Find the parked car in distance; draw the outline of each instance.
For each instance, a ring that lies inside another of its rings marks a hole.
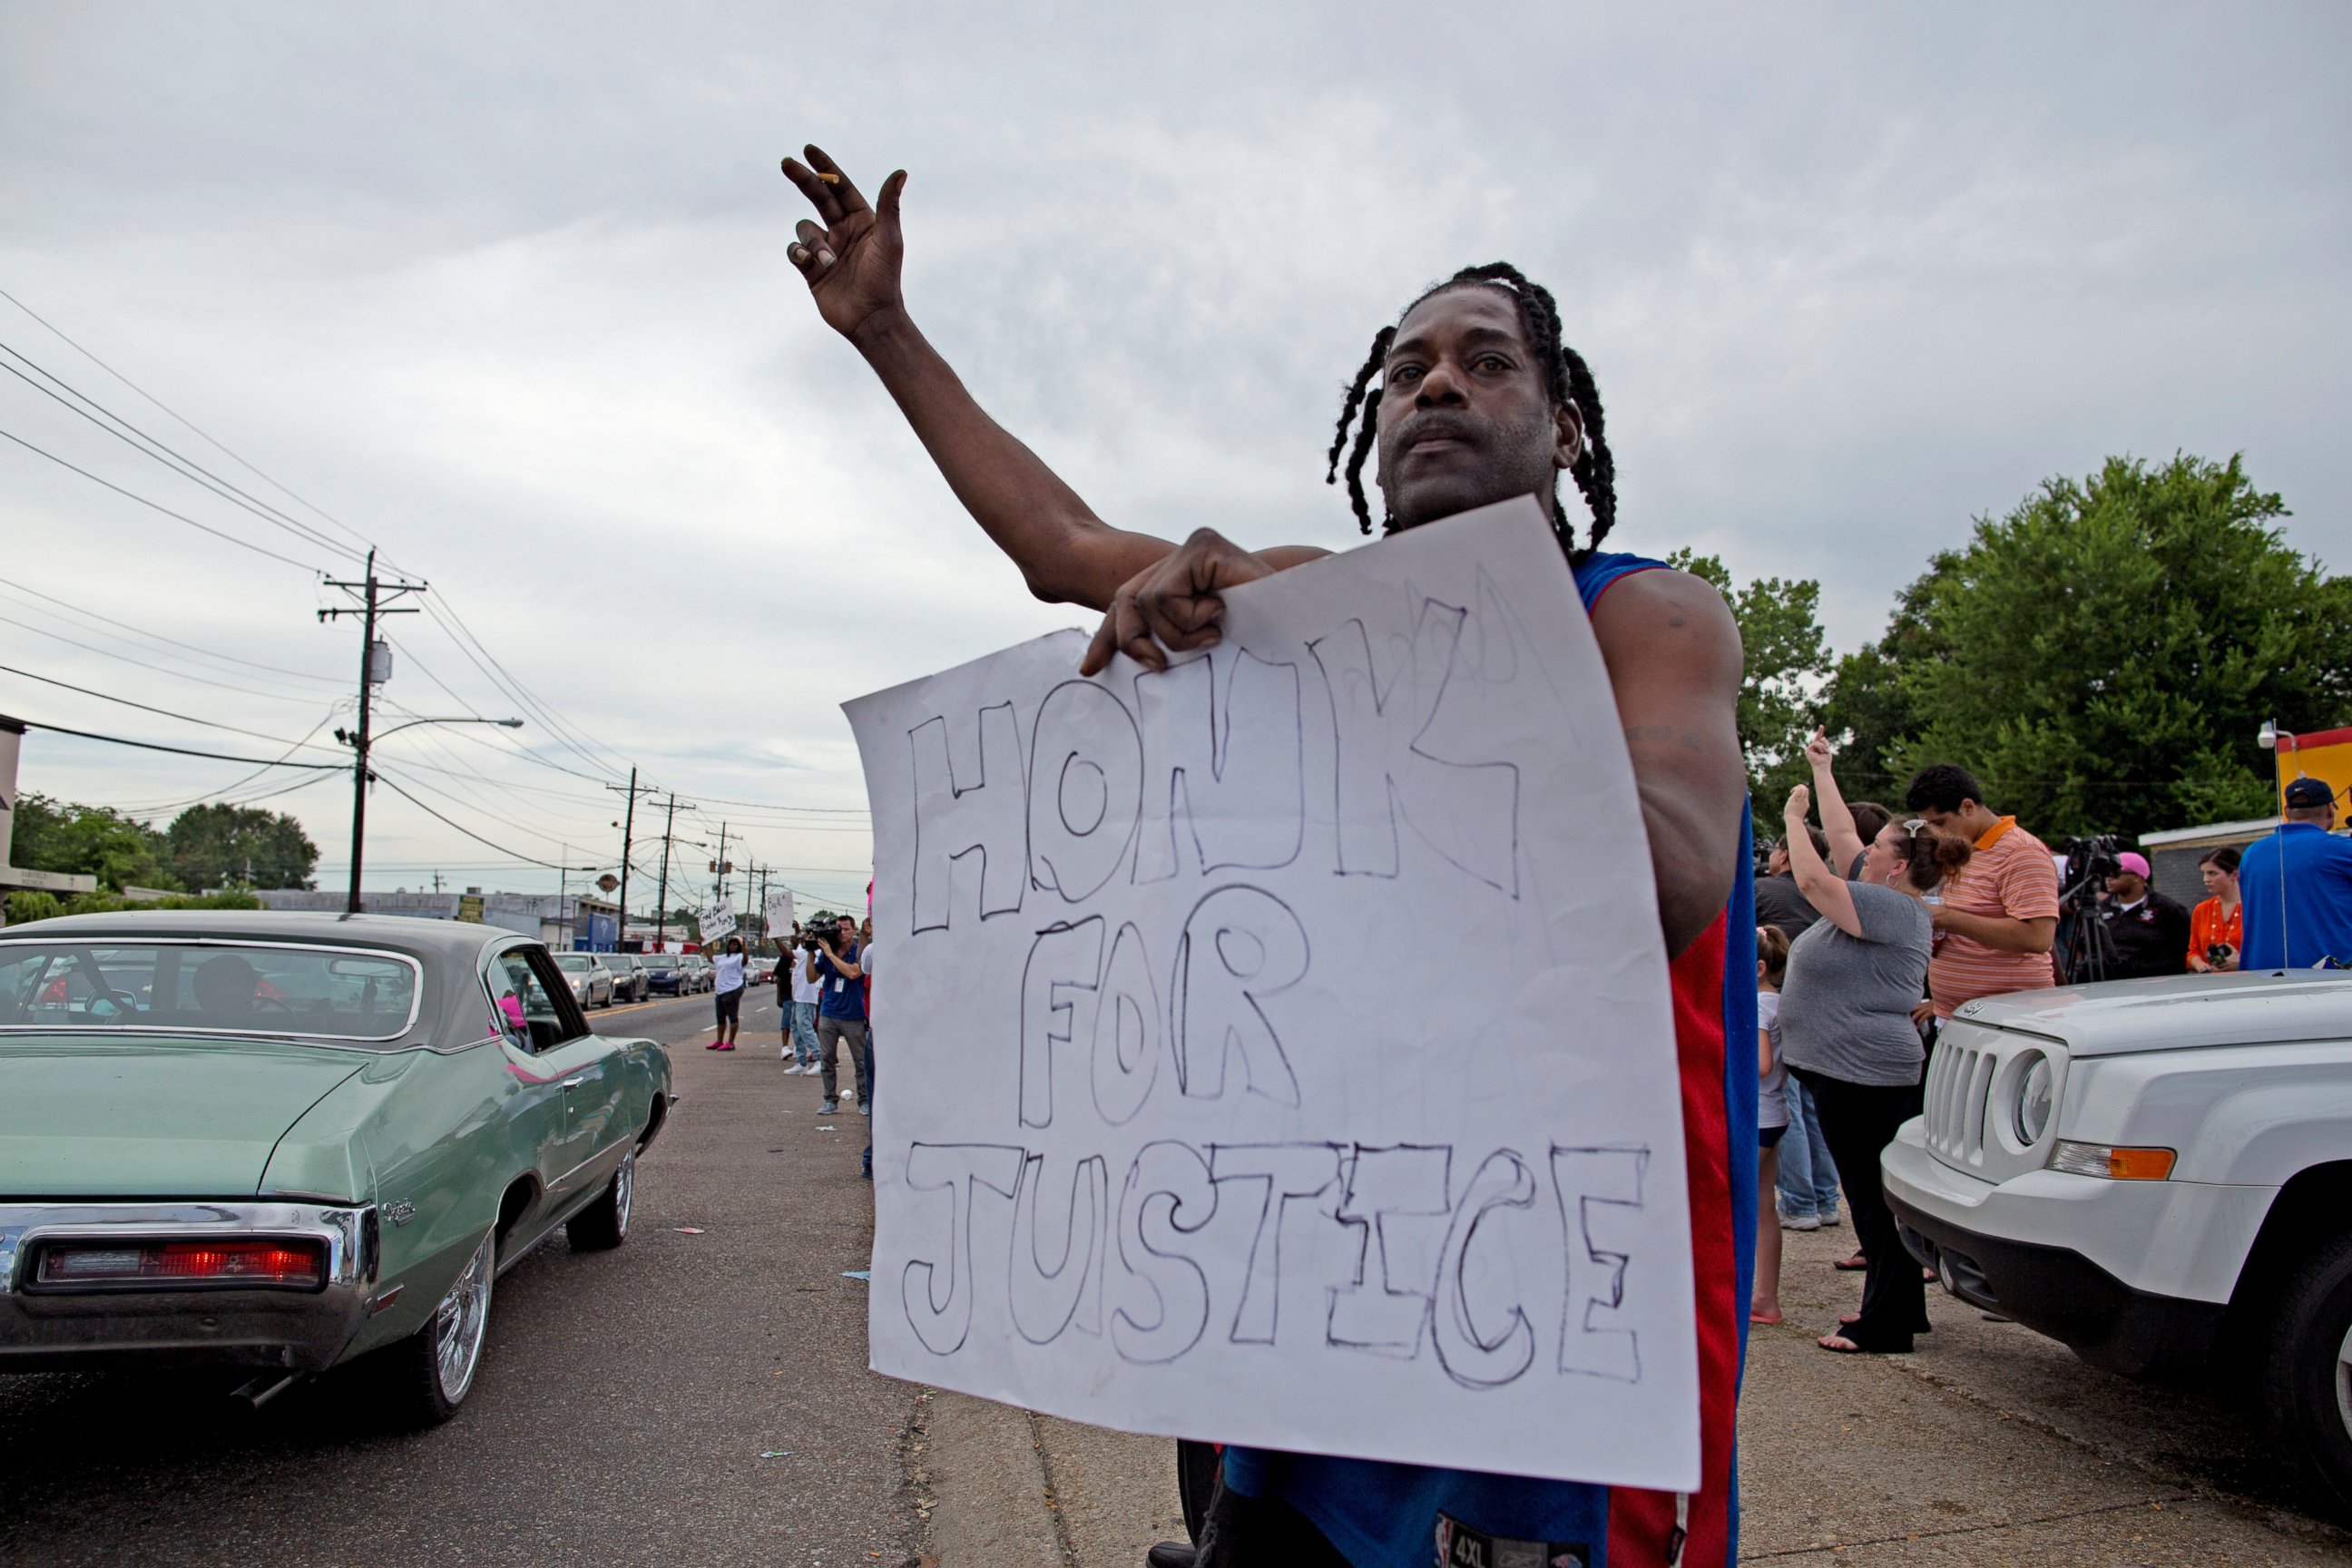
[[[52,919],[0,931],[0,1371],[228,1366],[253,1373],[244,1391],[257,1404],[303,1375],[361,1362],[379,1374],[352,1387],[417,1425],[447,1419],[472,1388],[497,1278],[562,1226],[574,1249],[613,1248],[628,1236],[636,1162],[662,1128],[671,1105],[669,1058],[656,1042],[593,1035],[563,972],[541,943],[491,925],[412,919],[259,911],[137,911]]]
[[[1925,1114],[1905,1124],[1882,1158],[1886,1194],[1908,1246],[1954,1295],[2063,1342],[2090,1363],[2137,1378],[2218,1368],[2256,1402],[2283,1465],[2324,1511],[2352,1519],[2352,973],[2311,970],[2189,975],[2019,993],[1965,1004],[1941,1032],[1925,1087]]]
[[[715,973],[708,958],[699,953],[683,954],[683,960],[693,980],[692,989],[700,992],[709,992],[715,988]]]
[[[647,970],[649,992],[653,994],[683,995],[694,989],[692,974],[685,961],[685,955],[669,952],[657,952],[641,955]]]
[[[563,973],[576,1000],[583,1009],[612,1005],[614,999],[612,973],[600,960],[600,955],[577,951],[553,954],[556,965]]]
[[[614,998],[616,1002],[643,1002],[649,994],[648,974],[642,961],[635,954],[614,952],[596,955],[613,974]]]
[[[775,955],[751,955],[747,963],[747,984],[761,985],[772,984],[779,960]]]

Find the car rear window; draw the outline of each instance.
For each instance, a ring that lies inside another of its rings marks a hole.
[[[263,943],[63,942],[0,942],[0,1030],[144,1029],[383,1041],[404,1035],[416,1016],[420,972],[415,960],[394,953]]]
[[[569,973],[585,973],[593,967],[590,954],[572,952],[553,955],[558,967]]]

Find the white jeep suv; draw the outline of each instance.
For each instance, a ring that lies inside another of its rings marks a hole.
[[[2255,1391],[2281,1458],[2324,1510],[2352,1516],[2352,973],[2273,971],[2126,982],[2020,993],[1967,1003],[1942,1030],[1926,1084],[1924,1115],[1905,1124],[1881,1161],[1887,1197],[1908,1246],[1953,1294],[2064,1342],[2089,1363],[2138,1378],[2200,1369],[2227,1345],[2252,1345]]]

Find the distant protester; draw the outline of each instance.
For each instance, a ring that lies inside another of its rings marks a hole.
[[[786,1069],[787,1075],[814,1076],[819,1072],[816,1026],[822,992],[819,983],[810,976],[808,960],[816,942],[813,932],[795,923],[793,946],[782,957],[779,973],[788,973],[790,989],[790,1051],[795,1065]]]
[[[1803,897],[1790,872],[1789,853],[1785,842],[1774,844],[1769,853],[1765,876],[1757,879],[1753,891],[1757,918],[1760,925],[1776,929],[1785,940],[1793,941],[1821,917]],[[1832,854],[1828,839],[1819,829],[1808,829],[1813,837],[1816,853],[1826,858]]]
[[[1997,816],[1983,804],[1983,789],[1969,772],[1954,764],[1939,763],[1920,771],[1911,781],[1906,797],[1908,807],[1940,832],[1958,835],[1974,847],[1966,873],[1952,883],[1932,914],[1937,941],[1928,979],[1936,1016],[1948,1019],[1959,1005],[1979,997],[2053,985],[2056,978],[2052,958],[2060,911],[2058,870],[2046,845],[2017,825],[2014,816]]]
[[[736,1050],[740,1024],[740,1009],[747,989],[745,945],[740,937],[729,937],[724,949],[713,960],[713,990],[718,1035],[708,1049],[724,1051]]]
[[[2289,784],[2284,793],[2283,820],[2270,836],[2245,847],[2239,868],[2243,916],[2242,967],[2248,969],[2304,968],[2327,962],[2352,966],[2352,840],[2331,836],[2337,814],[2333,787],[2321,779],[2301,777]]]
[[[2239,968],[2239,955],[2242,948],[2242,914],[2239,875],[2240,851],[2232,847],[2223,847],[2208,852],[2200,861],[2200,874],[2209,896],[2191,910],[2188,966],[2194,973],[2226,973]]]
[[[2180,974],[2187,970],[2190,939],[2190,912],[2175,900],[2152,889],[2149,862],[2139,853],[2127,851],[2117,856],[2118,869],[2107,879],[2108,900],[2100,907],[2097,917],[2105,929],[2113,954],[2105,969],[2108,980]]]
[[[1861,1310],[1816,1342],[1825,1350],[1842,1352],[1907,1352],[1927,1325],[1921,1272],[1902,1244],[1881,1186],[1879,1157],[1902,1122],[1920,1112],[1924,1043],[1911,1015],[1927,976],[1933,924],[1924,896],[1942,889],[1972,858],[1969,844],[1919,819],[1888,824],[1867,847],[1860,879],[1841,879],[1813,850],[1803,828],[1811,792],[1801,784],[1791,792],[1784,811],[1796,880],[1824,918],[1791,945],[1778,1014],[1784,1065],[1816,1098],[1826,1139],[1843,1183],[1866,1267]]]

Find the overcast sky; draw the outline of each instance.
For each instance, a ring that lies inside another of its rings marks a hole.
[[[1620,481],[1619,548],[1718,552],[1738,574],[1817,577],[1840,650],[1876,635],[1895,591],[1971,522],[2111,454],[2233,453],[2294,509],[2287,538],[2339,571],[2352,562],[2342,426],[2351,384],[2352,10],[2314,6],[1686,7],[1665,13],[1550,3],[1480,7],[541,5],[15,5],[0,11],[0,288],[350,532],[268,486],[2,300],[0,342],[333,542],[375,542],[480,640],[469,653],[432,616],[404,617],[389,700],[405,714],[526,716],[524,731],[420,729],[384,742],[384,774],[484,840],[545,862],[614,866],[618,799],[597,785],[630,765],[698,805],[681,833],[749,835],[749,855],[818,898],[864,887],[864,795],[840,701],[1087,617],[1032,601],[941,485],[858,360],[822,327],[782,252],[803,209],[776,162],[815,139],[870,188],[904,164],[911,308],[983,401],[1115,522],[1177,534],[1210,523],[1250,544],[1352,542],[1344,497],[1320,481],[1339,390],[1377,328],[1425,283],[1466,263],[1507,258],[1551,287],[1603,393]],[[238,548],[0,441],[0,663],[160,709],[152,714],[0,670],[0,711],[110,734],[264,759],[347,721],[358,633],[314,616],[355,562],[226,504],[10,376],[0,376],[0,430],[297,565]],[[26,744],[23,787],[168,816],[173,803],[284,788],[295,776],[36,732]],[[370,886],[554,887],[557,873],[504,858],[380,787],[371,808]],[[325,774],[274,802],[303,819],[333,886],[348,863],[349,782]]]

